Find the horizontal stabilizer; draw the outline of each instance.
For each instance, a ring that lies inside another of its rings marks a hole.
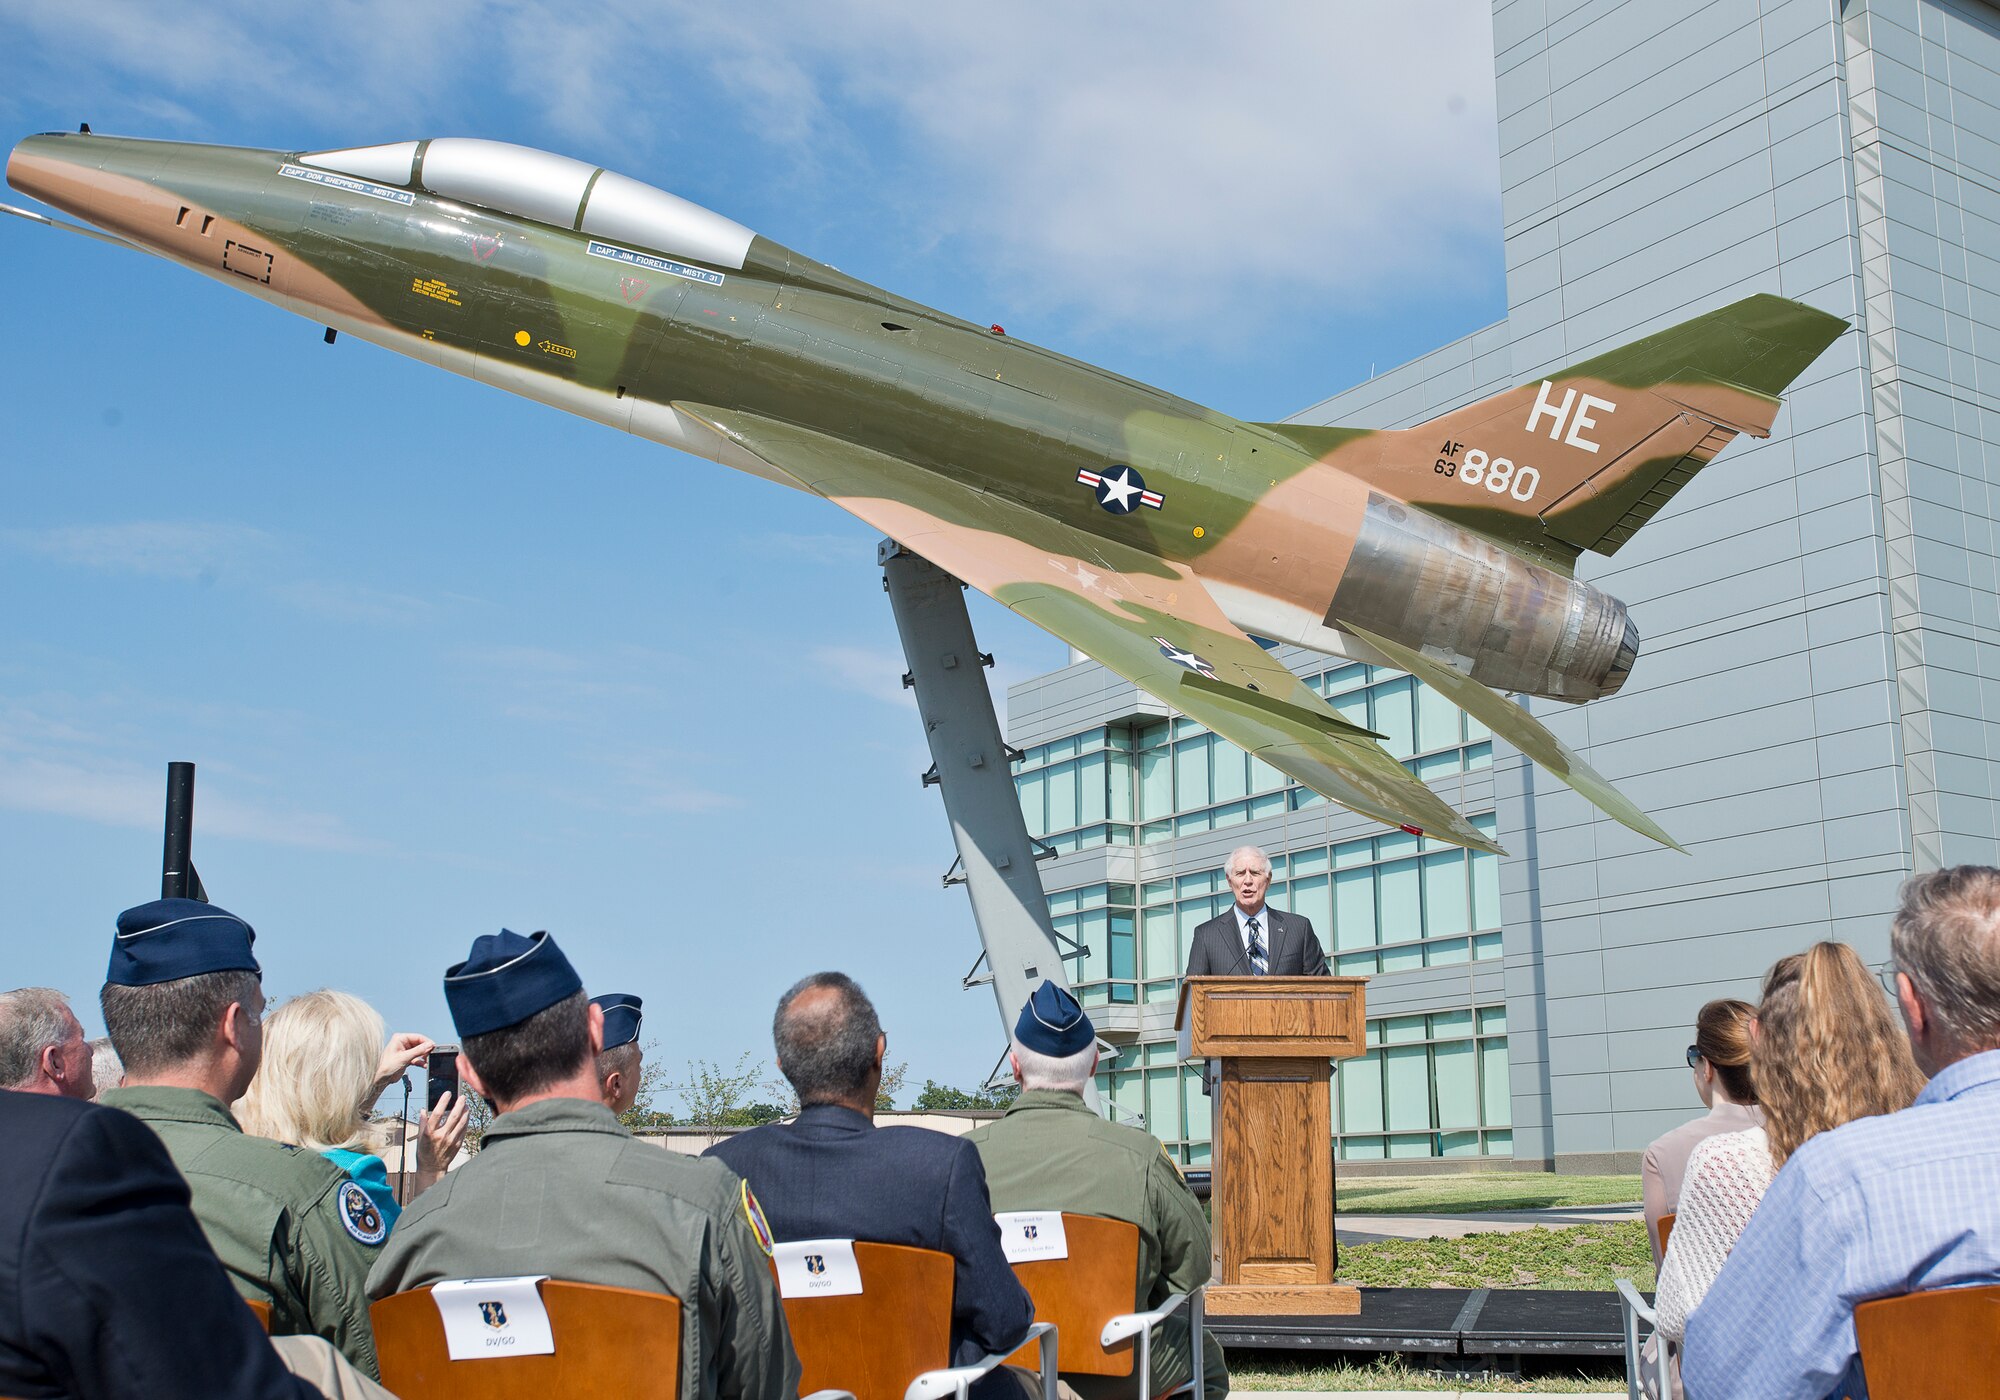
[[[1432,657],[1356,626],[1342,622],[1340,626],[1383,654],[1390,663],[1411,673],[1477,719],[1611,817],[1644,836],[1686,854],[1684,848],[1530,714],[1495,691]]]

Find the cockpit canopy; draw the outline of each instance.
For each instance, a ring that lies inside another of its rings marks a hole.
[[[419,189],[451,199],[725,268],[742,269],[754,234],[735,221],[660,189],[579,160],[513,144],[476,138],[440,138],[303,154],[299,162],[368,180]]]

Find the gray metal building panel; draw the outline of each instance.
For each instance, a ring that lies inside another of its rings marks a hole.
[[[1467,776],[1460,805],[1492,804],[1509,857],[1500,866],[1501,961],[1379,978],[1370,1006],[1426,1008],[1505,994],[1515,1155],[1524,1161],[1630,1166],[1647,1140],[1697,1109],[1680,1055],[1697,1006],[1716,995],[1752,996],[1771,961],[1825,936],[1882,959],[1897,885],[1912,867],[2000,859],[1993,800],[2000,791],[2000,633],[2000,9],[1978,0],[1726,0],[1672,7],[1632,0],[1496,0],[1493,21],[1508,318],[1302,411],[1299,421],[1403,428],[1755,291],[1795,297],[1857,323],[1789,391],[1770,442],[1738,440],[1611,560],[1586,555],[1578,572],[1630,604],[1645,645],[1622,693],[1580,709],[1536,700],[1532,710],[1691,848],[1686,858],[1644,842],[1496,743],[1492,769]],[[1256,830],[1271,846],[1373,830],[1324,805],[1143,856],[1182,872]],[[1032,686],[1017,689],[1015,743],[1058,734],[1078,713]]]

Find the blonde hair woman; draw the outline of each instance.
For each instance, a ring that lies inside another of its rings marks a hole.
[[[1677,1342],[1683,1337],[1687,1318],[1701,1301],[1778,1169],[1810,1137],[1855,1119],[1899,1111],[1910,1105],[1925,1083],[1879,982],[1847,944],[1824,942],[1777,962],[1768,973],[1752,1030],[1751,1075],[1765,1115],[1762,1127],[1705,1139],[1690,1155],[1677,1216],[1658,1282],[1659,1331]]]
[[[246,1132],[321,1153],[361,1185],[391,1226],[400,1213],[366,1115],[380,1094],[435,1047],[427,1038],[405,1031],[388,1038],[382,1017],[364,1001],[345,992],[323,989],[295,997],[276,1008],[264,1021],[262,1061],[254,1080],[233,1111]],[[440,1176],[462,1143],[469,1119],[469,1107],[450,1094],[420,1118],[415,1191],[422,1192]]]

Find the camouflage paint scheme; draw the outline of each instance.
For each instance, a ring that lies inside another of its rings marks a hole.
[[[570,224],[459,196],[425,164],[476,163],[533,192],[540,163],[585,169],[528,149],[460,139],[312,155],[56,133],[22,140],[8,162],[9,183],[122,239],[311,319],[453,371],[827,498],[1313,790],[1379,821],[1480,850],[1498,849],[1363,730],[1345,721],[1255,640],[1288,642],[1413,672],[1632,829],[1671,846],[1671,838],[1520,708],[1489,687],[1579,701],[1615,692],[1636,659],[1638,637],[1621,604],[1572,576],[1580,552],[1612,553],[1738,432],[1767,436],[1783,390],[1847,325],[1795,302],[1759,295],[1405,431],[1248,423],[876,289],[695,207],[658,225],[657,242],[593,232],[593,191],[623,177],[590,173]]]

